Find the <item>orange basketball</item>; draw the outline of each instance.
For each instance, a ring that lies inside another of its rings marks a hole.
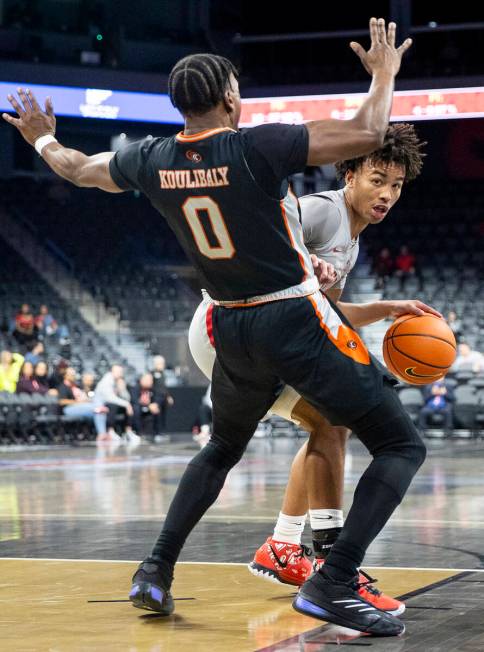
[[[425,385],[436,381],[445,376],[456,357],[456,341],[452,331],[444,319],[428,314],[420,316],[407,314],[396,319],[386,332],[383,344],[383,356],[388,369],[401,381],[416,385]]]

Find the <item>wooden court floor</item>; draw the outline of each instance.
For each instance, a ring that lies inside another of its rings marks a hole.
[[[0,649],[30,652],[76,652],[104,650],[112,652],[179,652],[187,650],[199,652],[248,652],[270,648],[289,649],[284,642],[321,627],[322,623],[296,613],[291,606],[292,594],[291,587],[281,587],[251,576],[242,564],[183,563],[177,568],[174,595],[177,600],[175,615],[164,617],[134,609],[126,599],[130,577],[138,564],[129,562],[28,559],[1,559],[0,567]],[[430,570],[378,569],[381,588],[394,596],[407,594],[451,577],[456,574],[449,570]],[[336,642],[339,638],[337,632],[331,638]]]
[[[175,614],[168,618],[134,609],[127,599],[131,577],[139,560],[149,554],[183,470],[195,451],[192,440],[160,446],[144,446],[135,451],[60,448],[1,451],[0,460],[0,652],[329,652],[335,645],[373,648],[368,652],[484,652],[484,442],[430,444],[428,457],[401,506],[368,551],[364,568],[379,579],[377,586],[394,597],[404,597],[407,609],[403,616],[407,629],[404,637],[379,639],[355,634],[296,613],[292,608],[293,588],[275,585],[250,575],[246,568],[256,549],[272,531],[291,462],[299,442],[281,440],[253,442],[241,463],[232,471],[219,499],[188,538],[175,574],[174,595],[177,600]],[[368,455],[353,441],[348,454],[345,478],[345,512],[349,507],[356,482],[368,462]],[[302,541],[310,545],[310,533],[307,529]]]

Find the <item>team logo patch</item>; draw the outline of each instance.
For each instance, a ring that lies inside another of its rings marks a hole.
[[[358,346],[357,342],[353,340],[349,340],[347,343],[347,347],[353,350],[355,350]]]
[[[188,150],[185,154],[186,158],[191,161],[195,163],[200,163],[202,160],[202,155],[197,152],[193,150]]]

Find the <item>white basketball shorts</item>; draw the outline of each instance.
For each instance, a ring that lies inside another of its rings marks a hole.
[[[189,345],[190,351],[197,365],[205,376],[211,381],[212,376],[212,372],[216,356],[216,351],[211,343],[207,330],[207,326],[206,315],[211,301],[205,297],[198,307],[192,319],[189,330]],[[292,412],[301,397],[293,388],[286,385],[278,398],[269,411],[265,418],[267,418],[272,415],[276,415],[294,423],[299,426],[299,422],[291,417]]]

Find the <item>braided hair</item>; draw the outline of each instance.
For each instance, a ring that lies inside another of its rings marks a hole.
[[[238,72],[234,65],[227,59],[221,56],[213,54],[194,54],[183,58],[175,64],[169,76],[168,83],[169,96],[173,105],[184,115],[201,115],[218,105],[223,99],[225,93],[230,84],[230,77],[232,73],[237,80]]]
[[[413,125],[406,123],[396,123],[391,125],[387,129],[382,147],[362,157],[340,161],[335,164],[338,178],[344,179],[346,172],[350,170],[354,172],[363,165],[366,160],[372,163],[380,162],[386,165],[392,163],[405,166],[405,182],[412,181],[420,174],[425,154],[421,150],[427,143],[419,140]]]

